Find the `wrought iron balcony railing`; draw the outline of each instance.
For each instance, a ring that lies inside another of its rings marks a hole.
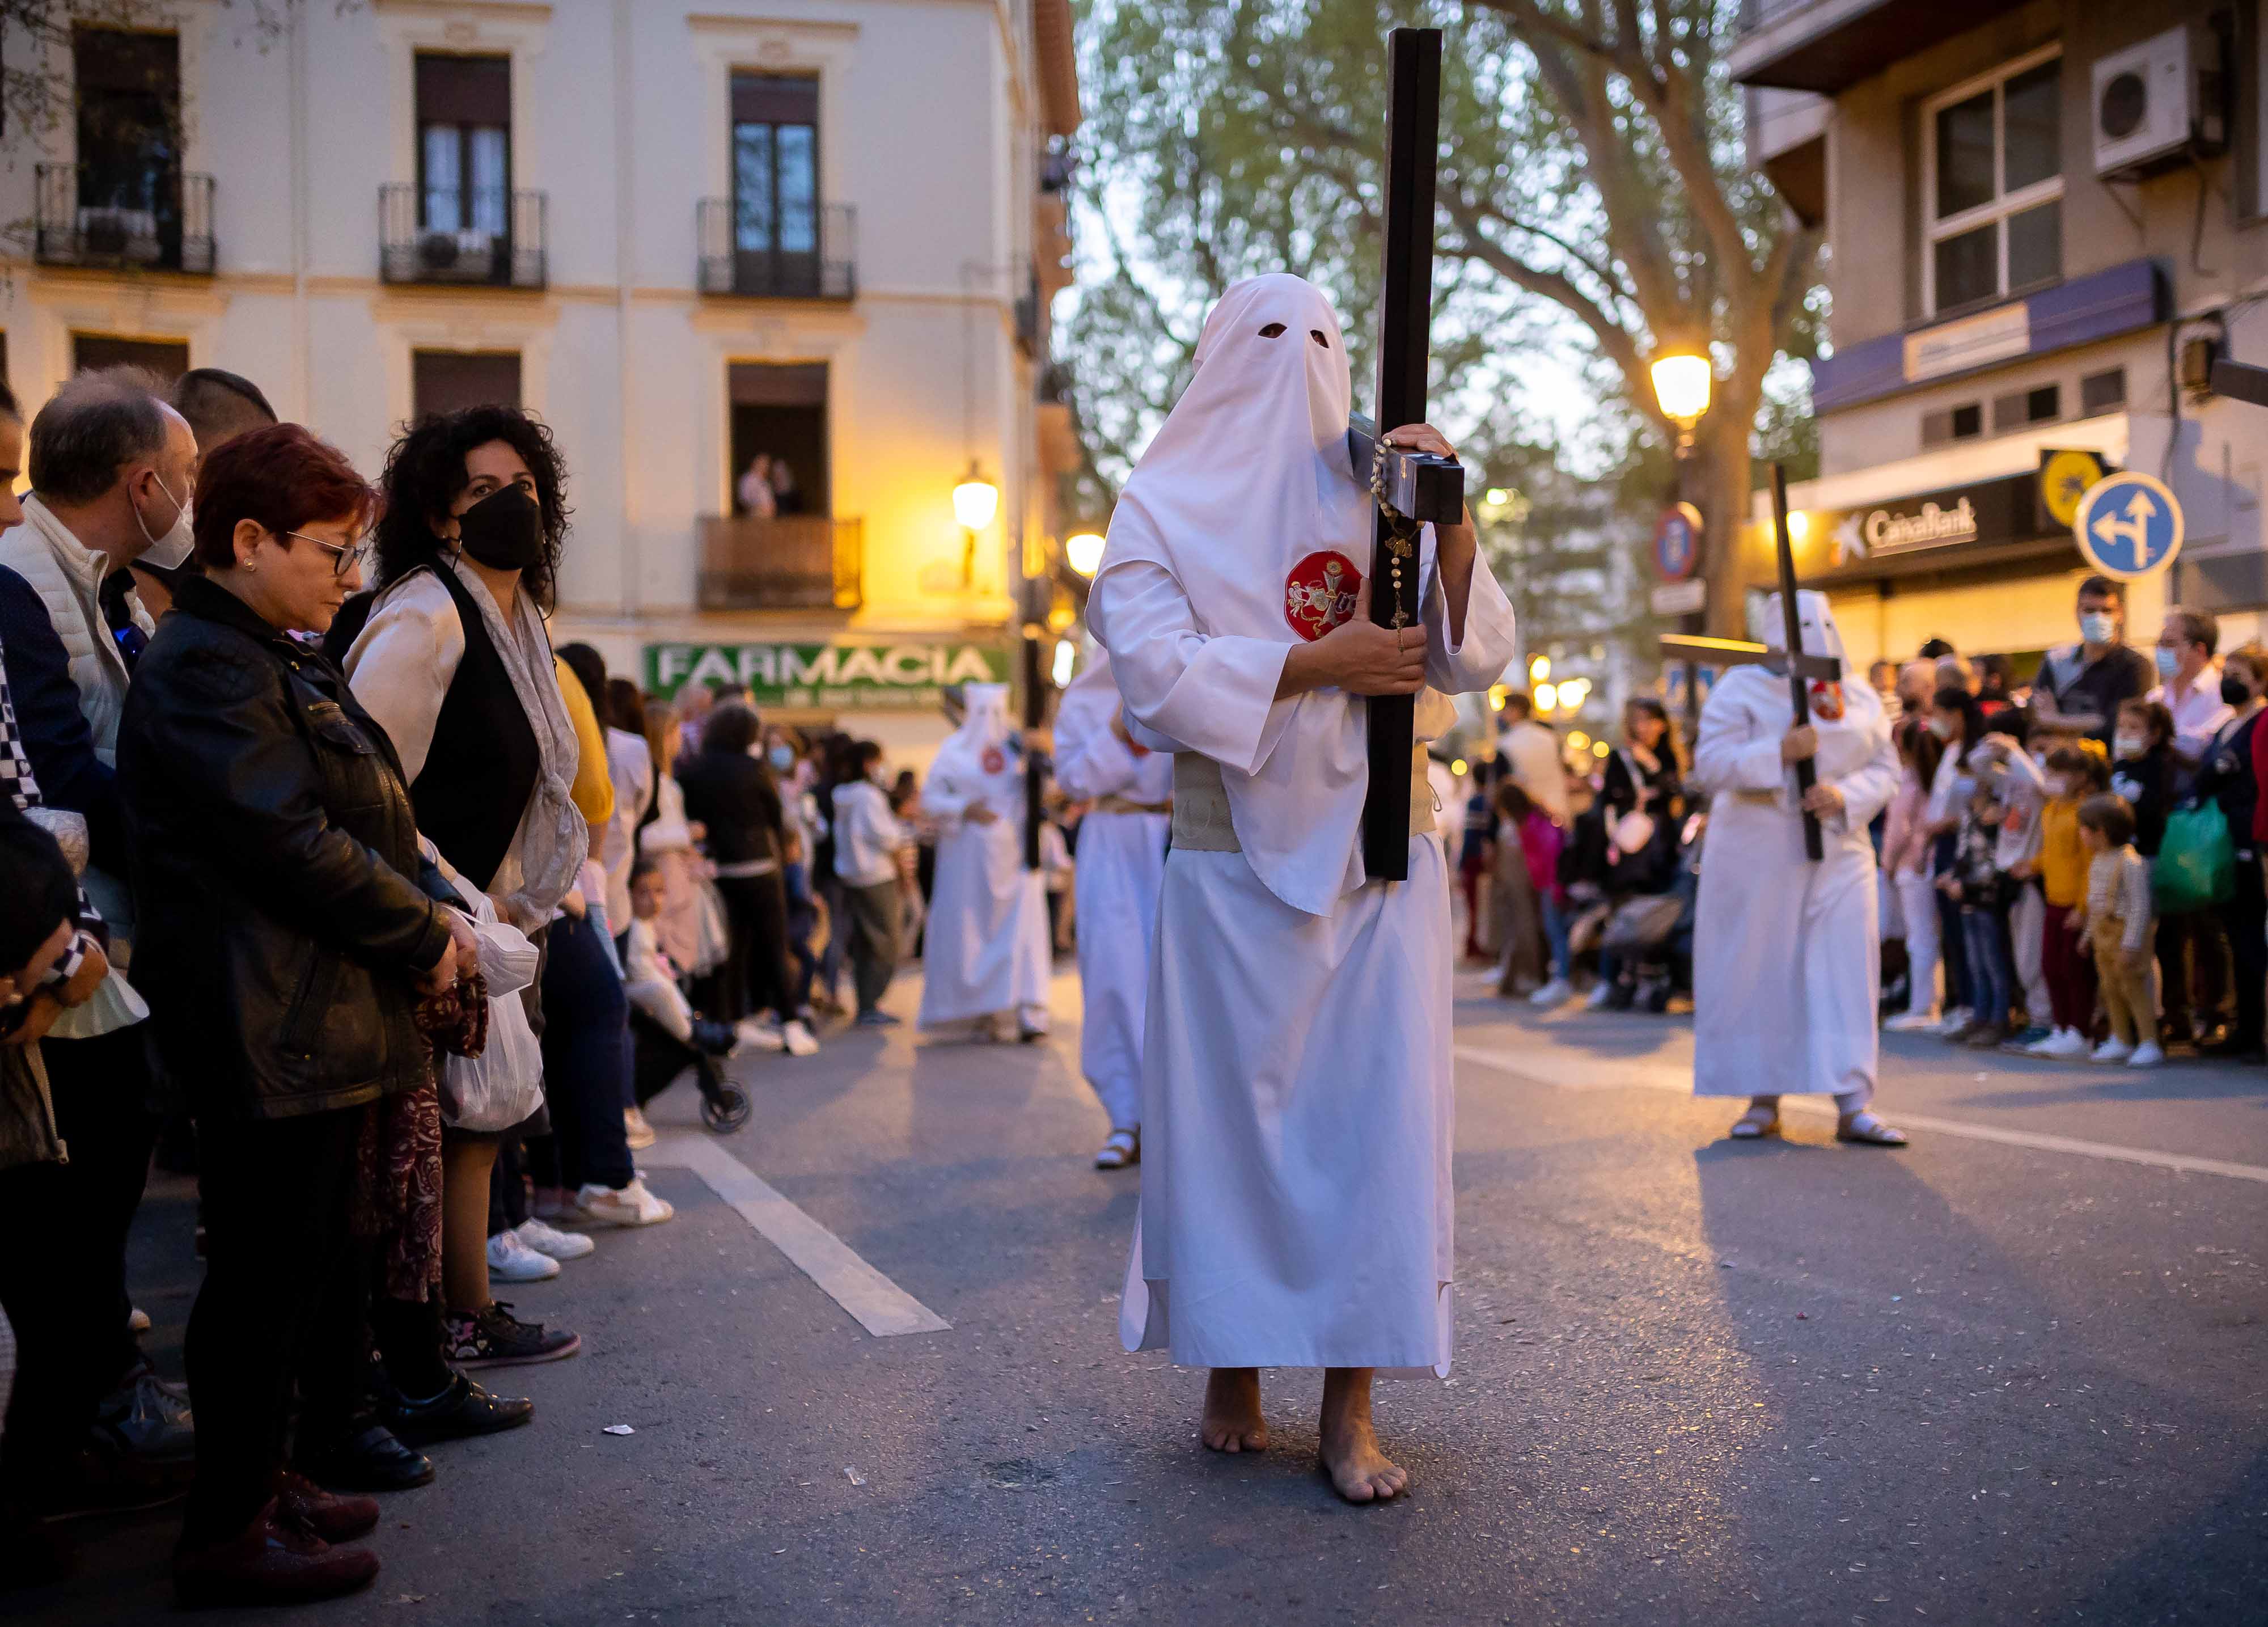
[[[797,514],[770,519],[710,515],[700,519],[701,556],[697,599],[703,610],[770,610],[857,609],[862,602],[863,522],[859,519]]]
[[[698,287],[703,294],[784,298],[848,301],[857,297],[856,207],[844,203],[762,212],[725,197],[701,200],[697,211]]]
[[[547,283],[546,194],[541,191],[432,187],[407,183],[382,184],[379,199],[381,280],[394,283],[429,283],[541,289]]]
[[[70,164],[40,164],[35,173],[35,259],[46,265],[149,269],[210,276],[214,273],[213,177],[154,167],[125,171]]]

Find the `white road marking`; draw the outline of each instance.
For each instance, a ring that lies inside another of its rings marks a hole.
[[[1550,1086],[1583,1091],[1620,1088],[1646,1088],[1684,1094],[1690,1093],[1690,1064],[1670,1064],[1655,1056],[1572,1056],[1557,1049],[1543,1048],[1530,1056],[1469,1046],[1454,1047],[1454,1057]],[[1899,1112],[1890,1116],[1900,1127],[1991,1143],[2268,1183],[2268,1167]],[[1793,1096],[1783,1098],[1783,1111],[1832,1119],[1837,1110],[1827,1100]],[[1546,1077],[1565,1071],[1567,1078]]]
[[[688,1168],[863,1327],[876,1336],[951,1330],[951,1324],[905,1292],[833,1233],[745,1167],[718,1143],[703,1136],[665,1136],[640,1156],[649,1165]]]

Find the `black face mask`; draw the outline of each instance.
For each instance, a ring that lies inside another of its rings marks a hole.
[[[459,519],[461,550],[480,563],[498,571],[524,571],[541,564],[545,556],[541,511],[534,499],[518,484],[508,484],[468,508]]]
[[[2244,681],[2232,674],[2224,673],[2220,681],[2220,692],[2224,703],[2231,706],[2242,706],[2251,700],[2251,690]]]

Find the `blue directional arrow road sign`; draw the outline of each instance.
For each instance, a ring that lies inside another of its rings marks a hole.
[[[2130,471],[2112,475],[2095,483],[2084,496],[2073,521],[2073,532],[2082,553],[2096,569],[2111,577],[2126,579],[2142,578],[2167,565],[2178,553],[2184,539],[2183,515],[2178,501],[2163,482],[2147,475]]]

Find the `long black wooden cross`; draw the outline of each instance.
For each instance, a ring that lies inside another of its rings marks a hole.
[[[1833,683],[1842,679],[1841,663],[1831,656],[1810,657],[1804,652],[1797,584],[1787,516],[1786,485],[1784,466],[1775,461],[1771,469],[1778,574],[1783,605],[1783,621],[1788,674],[1795,727],[1809,725],[1808,681],[1815,676]],[[1802,815],[1807,856],[1815,863],[1823,858],[1822,833],[1817,815],[1807,810]],[[1807,797],[1815,784],[1815,762],[1808,756],[1795,763],[1799,792]]]
[[[1425,420],[1434,225],[1442,33],[1439,29],[1395,28],[1388,35],[1388,126],[1384,198],[1384,256],[1375,425],[1352,425],[1350,442],[1354,474],[1377,494],[1371,600],[1373,621],[1390,629],[1416,625],[1421,615],[1417,524],[1428,519],[1454,525],[1462,516],[1462,472],[1451,480],[1440,472],[1458,466],[1445,460],[1373,456],[1374,434]],[[1407,879],[1413,750],[1413,696],[1371,696],[1367,704],[1368,783],[1364,822],[1364,866],[1371,880]],[[1446,497],[1447,512],[1433,512]]]

